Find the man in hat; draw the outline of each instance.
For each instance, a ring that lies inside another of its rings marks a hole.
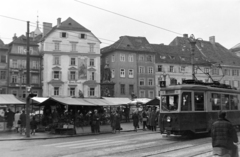
[[[226,119],[226,112],[222,111],[220,111],[218,120],[213,123],[211,132],[212,140],[213,154],[222,155],[229,153],[229,149],[232,153],[232,157],[237,157],[238,155],[238,149],[237,145],[234,144],[238,142],[238,137],[236,132],[231,122]],[[221,148],[225,148],[226,150],[227,151],[223,151],[223,149],[219,149],[219,147]]]

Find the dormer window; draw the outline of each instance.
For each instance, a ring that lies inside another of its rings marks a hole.
[[[67,33],[65,32],[61,32],[60,34],[61,38],[67,38]]]
[[[195,58],[195,61],[199,61],[199,58]]]
[[[170,59],[174,60],[175,58],[175,56],[170,56],[169,55]]]
[[[86,39],[86,34],[82,33],[81,35],[80,33],[80,37],[79,35],[80,39]]]
[[[162,55],[160,55],[160,59],[166,59],[166,56]]]
[[[179,56],[182,61],[186,61],[186,58],[184,57]]]

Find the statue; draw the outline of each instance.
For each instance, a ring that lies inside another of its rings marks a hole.
[[[103,81],[107,81],[110,82],[111,80],[111,71],[107,63],[104,68],[104,72]]]
[[[83,92],[80,90],[79,91],[79,98],[84,98]]]

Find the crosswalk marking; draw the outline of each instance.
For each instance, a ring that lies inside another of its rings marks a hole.
[[[77,143],[81,142],[82,143],[90,141],[95,141],[98,139],[90,139],[86,140],[81,140],[69,142],[56,143],[45,145],[42,146],[55,146],[64,144]]]
[[[64,145],[56,146],[57,147],[61,147],[59,148],[64,147],[68,147],[80,145],[89,145],[93,144],[97,142],[98,143],[103,143],[112,141],[110,140],[106,140],[96,141],[97,140],[89,142],[84,142],[84,143],[80,141],[79,142],[79,143],[70,144],[68,145]]]
[[[122,143],[126,143],[126,141],[110,141],[112,142],[105,143],[101,143],[91,144],[85,145],[74,147],[69,147],[73,149],[79,148],[83,148],[88,147],[90,146],[93,147],[101,145],[102,146],[106,145],[110,145]]]

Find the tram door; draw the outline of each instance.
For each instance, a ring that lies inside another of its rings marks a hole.
[[[193,92],[193,98],[194,96],[193,101],[194,101],[193,104],[194,105],[193,110],[195,111],[195,115],[194,117],[195,121],[194,125],[195,123],[195,132],[198,133],[207,131],[208,125],[207,114],[206,109],[206,105],[204,105],[206,102],[206,94],[203,92],[199,92],[195,91],[197,92]]]

